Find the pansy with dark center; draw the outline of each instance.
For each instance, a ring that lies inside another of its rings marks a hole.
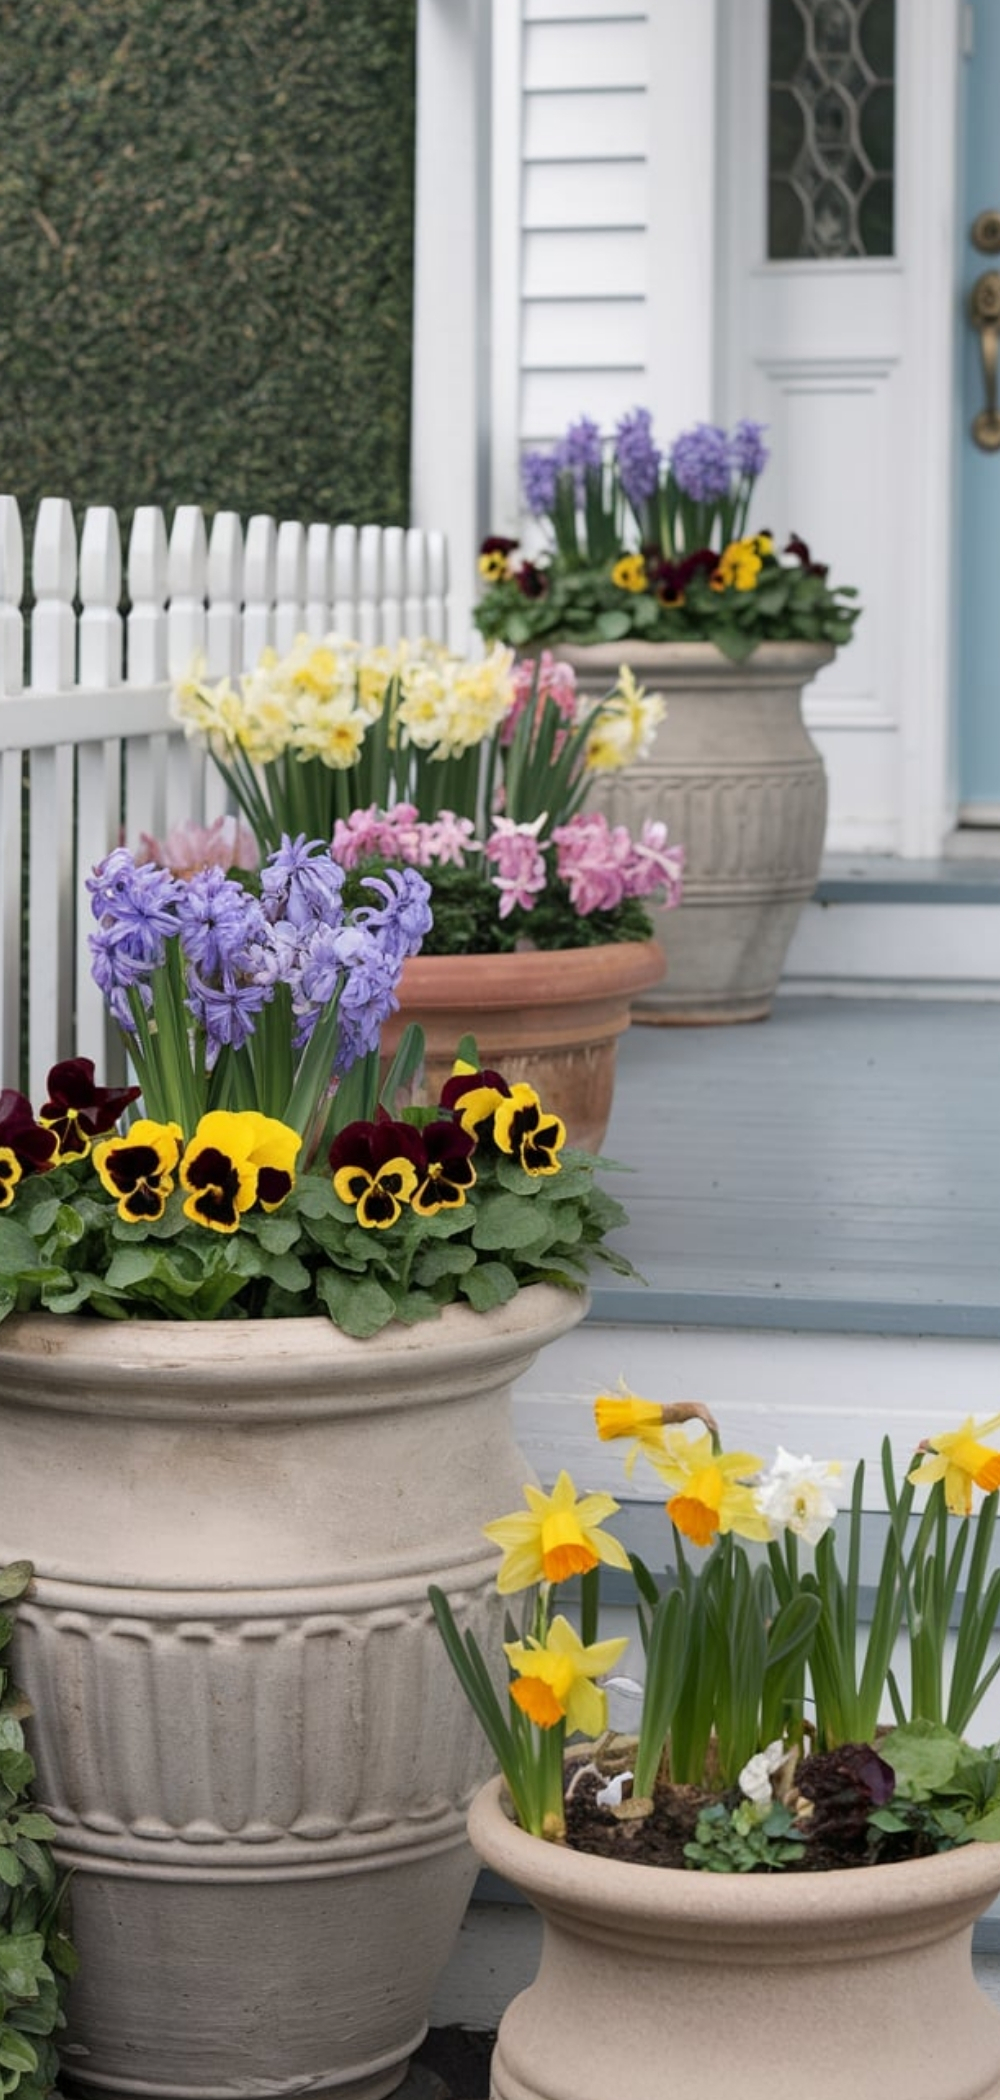
[[[557,1117],[549,1114],[542,1108],[539,1096],[530,1086],[519,1082],[510,1091],[509,1098],[500,1103],[494,1116],[493,1137],[499,1149],[513,1158],[529,1176],[550,1175],[560,1172],[561,1164],[557,1156],[566,1139],[565,1124]]]
[[[162,1216],[174,1185],[173,1177],[183,1141],[183,1132],[178,1124],[138,1119],[123,1137],[109,1139],[93,1147],[92,1161],[102,1185],[117,1201],[118,1214],[125,1222],[137,1224],[155,1222]]]
[[[466,1202],[466,1191],[476,1183],[476,1171],[471,1159],[477,1145],[474,1136],[450,1121],[440,1120],[424,1126],[419,1134],[425,1153],[424,1175],[411,1198],[412,1209],[422,1216],[433,1216],[442,1208],[460,1207]]]
[[[6,1209],[12,1202],[15,1189],[24,1174],[45,1172],[56,1163],[57,1145],[54,1134],[36,1123],[28,1098],[13,1088],[0,1089],[0,1209]]]
[[[387,1118],[377,1123],[359,1121],[348,1124],[331,1145],[329,1154],[334,1190],[342,1202],[355,1208],[357,1222],[365,1227],[383,1230],[394,1224],[426,1175],[427,1158],[420,1133],[411,1126]]]
[[[494,1115],[501,1102],[510,1096],[511,1089],[501,1073],[489,1068],[478,1070],[459,1059],[441,1091],[440,1105],[456,1114],[463,1130],[472,1135]]]
[[[77,1057],[59,1062],[50,1069],[47,1081],[48,1097],[39,1110],[39,1123],[55,1135],[56,1147],[52,1162],[59,1165],[68,1160],[86,1157],[95,1138],[113,1128],[125,1110],[140,1094],[140,1087],[111,1088],[95,1085],[94,1064],[90,1058]]]
[[[299,1134],[278,1120],[253,1111],[212,1111],[202,1117],[180,1163],[180,1183],[187,1193],[183,1214],[195,1223],[226,1234],[237,1231],[241,1216],[259,1200],[263,1209],[273,1211],[284,1201],[294,1184],[294,1163],[301,1145]]]

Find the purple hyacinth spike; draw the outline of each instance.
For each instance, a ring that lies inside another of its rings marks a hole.
[[[679,435],[671,449],[670,466],[675,479],[682,492],[696,502],[708,502],[728,494],[730,485],[730,460],[729,441],[724,430],[714,425],[699,423],[690,430]]]
[[[769,452],[763,441],[763,433],[767,426],[744,418],[737,424],[730,437],[729,445],[731,462],[737,473],[753,480],[763,471],[769,457]]]
[[[662,454],[653,441],[651,411],[637,407],[631,414],[626,414],[616,426],[615,455],[622,487],[629,502],[637,506],[657,495]]]
[[[522,485],[526,502],[533,515],[540,516],[549,514],[554,506],[558,471],[558,463],[554,454],[532,451],[523,455],[521,463]]]

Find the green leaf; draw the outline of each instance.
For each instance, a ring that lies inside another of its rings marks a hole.
[[[630,614],[623,610],[608,610],[598,614],[595,625],[600,638],[605,641],[613,641],[622,639],[630,633],[631,623]]]
[[[319,1272],[316,1282],[317,1294],[336,1325],[346,1333],[360,1339],[366,1339],[381,1331],[395,1316],[395,1305],[391,1296],[375,1278],[370,1276],[359,1278],[341,1274],[335,1269],[326,1268]]]
[[[463,1275],[476,1266],[477,1256],[475,1250],[468,1244],[441,1240],[425,1247],[418,1256],[413,1272],[415,1281],[428,1287],[443,1278]]]
[[[40,1934],[30,1933],[9,1937],[0,1933],[0,1989],[14,1996],[31,1997],[35,1994],[37,1983],[46,1970],[44,1942]]]
[[[487,1312],[513,1298],[518,1292],[519,1284],[512,1270],[505,1263],[488,1261],[479,1264],[463,1277],[460,1287],[462,1293],[476,1312]]]
[[[0,1603],[16,1601],[24,1595],[34,1575],[34,1566],[29,1560],[18,1560],[0,1569]],[[0,1646],[4,1645],[4,1639],[0,1635]]]
[[[521,1197],[505,1192],[485,1197],[477,1210],[472,1235],[473,1245],[484,1250],[515,1250],[519,1251],[544,1239],[552,1228],[552,1213],[542,1207],[540,1198],[529,1204]]]
[[[0,1881],[11,1887],[19,1886],[25,1880],[25,1869],[10,1846],[1,1846],[0,1851]]]
[[[38,1265],[39,1251],[34,1239],[16,1220],[0,1214],[0,1275],[18,1276],[24,1271],[33,1269]]]
[[[961,1739],[950,1730],[926,1720],[918,1720],[897,1728],[878,1741],[878,1753],[893,1769],[899,1791],[911,1799],[924,1800],[938,1789],[946,1786],[966,1752]]]
[[[26,2037],[17,2033],[5,2023],[0,2029],[0,2065],[8,2069],[28,2073],[37,2069],[38,2059],[36,2050]]]

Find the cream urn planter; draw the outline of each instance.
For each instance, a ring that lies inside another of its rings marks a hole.
[[[58,1824],[57,1859],[72,1872],[73,1928],[81,1959],[62,2048],[64,2068],[83,2094],[231,2100],[375,2100],[395,2089],[425,2031],[430,1997],[457,1933],[477,1868],[465,1834],[466,1806],[491,1764],[433,1623],[426,1586],[437,1582],[483,1641],[500,1643],[494,1557],[480,1526],[520,1494],[526,1470],[512,1439],[508,1390],[541,1348],[581,1318],[586,1298],[538,1285],[487,1315],[449,1306],[438,1320],[353,1341],[324,1318],[194,1323],[15,1317],[0,1326],[0,1561],[30,1558],[37,1577],[18,1614],[16,1671],[33,1704],[38,1793]]]
[[[1000,2014],[975,1984],[970,1961],[972,1923],[1000,1891],[1000,1845],[975,1844],[931,1858],[866,1869],[809,1874],[727,1875],[642,1866],[588,1856],[531,1837],[508,1819],[496,1779],[482,1789],[470,1809],[469,1835],[485,1863],[526,1894],[544,1920],[538,1979],[509,2006],[501,2020],[491,2073],[491,2100],[686,2100],[695,2095],[771,2100],[786,2090],[817,2100],[1000,2100]]]
[[[648,758],[596,782],[588,800],[615,822],[636,830],[647,817],[667,821],[670,842],[686,847],[683,901],[678,909],[651,913],[669,962],[666,983],[643,994],[634,1008],[637,1019],[665,1023],[737,1022],[767,1017],[799,913],[816,886],[825,833],[828,790],[823,762],[802,721],[801,692],[835,653],[828,644],[764,642],[741,664],[733,664],[711,643],[645,644],[629,641],[583,647],[553,644],[555,655],[573,665],[580,691],[595,697],[609,692],[624,661],[646,689],[663,693],[667,710]]]

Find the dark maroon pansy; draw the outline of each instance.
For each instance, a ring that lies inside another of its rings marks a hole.
[[[495,553],[505,556],[509,555],[519,544],[518,540],[498,535],[490,535],[485,538],[480,547],[480,555],[487,555]]]
[[[47,1171],[55,1162],[57,1140],[54,1132],[41,1127],[35,1118],[27,1097],[13,1089],[1,1089],[0,1094],[0,1145],[13,1153],[24,1173]]]
[[[87,1155],[94,1137],[112,1130],[126,1108],[139,1097],[140,1087],[114,1088],[95,1085],[93,1060],[78,1057],[57,1063],[49,1071],[47,1083],[49,1096],[39,1111],[39,1121],[55,1135],[60,1160]]]

